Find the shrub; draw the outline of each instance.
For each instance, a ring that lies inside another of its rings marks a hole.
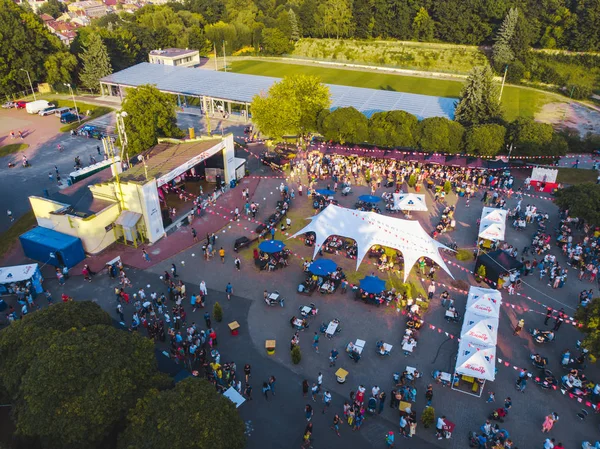
[[[456,252],[455,256],[457,260],[462,261],[470,261],[473,259],[473,255],[472,251],[465,249],[460,249]]]
[[[486,274],[486,269],[484,265],[480,265],[478,269],[477,270],[477,276],[476,276],[479,282],[480,281],[486,278],[487,272]]]
[[[213,315],[215,319],[217,322],[221,322],[223,318],[223,312],[222,308],[219,303],[220,302],[215,302],[214,306],[213,307]]]
[[[426,407],[422,414],[421,419],[421,421],[425,428],[429,428],[435,421],[435,412],[433,407]]]
[[[302,357],[300,347],[297,345],[296,345],[292,348],[291,352],[291,356],[293,364],[297,364],[296,365],[300,363]]]

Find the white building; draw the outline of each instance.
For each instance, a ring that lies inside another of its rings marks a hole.
[[[149,62],[151,63],[172,66],[192,67],[198,65],[200,62],[200,56],[198,50],[181,49],[173,48],[165,49],[152,50],[149,54]]]

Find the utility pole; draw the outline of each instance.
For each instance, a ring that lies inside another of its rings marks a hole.
[[[126,159],[127,167],[129,167],[129,159],[127,151],[128,141],[127,136],[125,131],[124,118],[128,115],[125,111],[121,111],[116,113],[116,121],[119,138],[121,142],[121,164],[125,155]]]
[[[503,90],[505,83],[507,75],[508,65],[506,65],[501,86],[501,88],[499,98],[499,103],[500,103],[502,98]]]
[[[218,71],[218,58],[217,54],[216,43],[214,45],[214,53],[215,67],[215,71]]]
[[[79,113],[74,95],[73,88],[72,90],[71,84],[66,83],[62,83],[65,84],[63,85],[69,88],[74,104],[75,109],[79,124],[81,124],[80,114]]]
[[[35,102],[37,100],[36,97],[35,93],[30,76],[29,71],[26,70],[21,68],[20,71],[22,71],[26,72],[32,92],[34,99]]]
[[[115,156],[115,149],[112,140],[109,136],[103,137],[103,144],[105,151],[111,158],[112,164],[114,168],[115,180],[118,191],[118,195],[116,191],[115,193],[121,210],[125,210],[124,199],[119,175],[120,171],[118,166],[116,164],[117,162],[122,163],[122,158],[116,159]]]
[[[227,72],[226,58],[225,45],[226,41],[223,41],[223,50],[224,66],[224,71]]]

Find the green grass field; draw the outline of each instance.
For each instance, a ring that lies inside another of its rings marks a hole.
[[[310,65],[290,64],[256,60],[245,60],[243,61],[234,61],[232,65],[232,71],[242,73],[278,77],[299,73],[319,76],[325,83],[388,90],[427,95],[458,98],[463,83],[459,81],[377,73],[366,71],[326,68]],[[535,90],[511,86],[505,86],[502,103],[506,119],[513,120],[519,116],[532,117],[544,104],[560,100],[560,96]]]
[[[28,144],[20,143],[16,144],[10,144],[0,147],[0,157],[3,157],[26,149],[30,146]]]

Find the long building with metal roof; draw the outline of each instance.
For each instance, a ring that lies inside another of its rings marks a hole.
[[[103,95],[124,97],[124,89],[149,84],[155,85],[161,91],[177,95],[180,103],[187,102],[188,97],[200,99],[202,109],[214,114],[215,109],[223,113],[226,107],[231,113],[231,104],[241,105],[242,113],[248,117],[248,108],[255,94],[266,93],[272,84],[280,80],[279,78],[174,66],[146,63],[142,63],[105,77],[100,80]],[[420,120],[431,117],[444,117],[453,120],[456,99],[392,91],[336,85],[328,85],[331,93],[332,109],[352,106],[369,117],[377,112],[397,110],[402,110],[414,115]]]

